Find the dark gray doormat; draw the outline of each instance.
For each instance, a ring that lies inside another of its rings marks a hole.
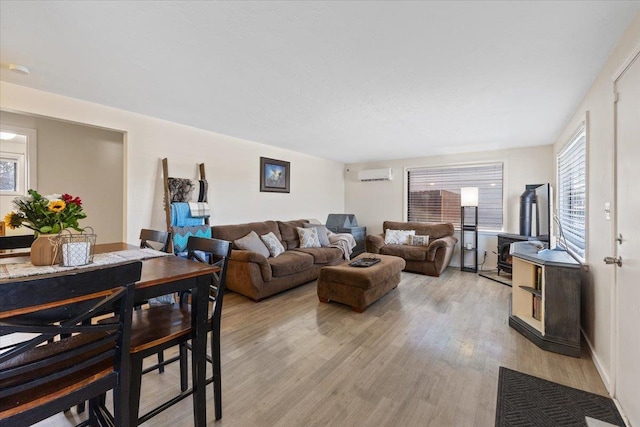
[[[512,370],[500,366],[495,427],[538,426],[542,427],[573,426],[587,426],[586,416],[618,426],[624,427],[625,425],[612,399],[602,396],[565,386]]]

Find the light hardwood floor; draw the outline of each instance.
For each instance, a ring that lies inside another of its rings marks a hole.
[[[507,325],[511,288],[476,275],[449,268],[440,278],[404,273],[400,285],[360,315],[344,305],[318,303],[315,281],[256,304],[232,292],[225,295],[222,327],[223,419],[215,423],[212,404],[207,410],[208,425],[234,426],[494,426],[499,366],[503,366],[573,387],[604,395],[606,390],[586,349],[579,359],[542,351]],[[163,374],[149,373],[143,379],[143,411],[178,387],[177,366],[172,366]],[[193,426],[191,400],[187,399],[145,425],[179,427]],[[61,414],[41,424],[49,426],[68,426],[80,421],[74,410],[66,415]],[[208,400],[212,402],[210,386],[207,390]]]

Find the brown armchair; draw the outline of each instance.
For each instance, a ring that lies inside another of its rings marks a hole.
[[[402,257],[406,262],[405,271],[416,272],[438,277],[448,265],[453,254],[455,246],[458,240],[454,235],[454,228],[452,223],[433,223],[384,221],[383,226],[383,234],[366,236],[366,252]],[[429,236],[429,246],[420,246],[393,244],[385,244],[385,233],[387,229],[396,230],[415,230],[416,235]]]

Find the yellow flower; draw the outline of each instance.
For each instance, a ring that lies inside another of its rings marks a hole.
[[[53,200],[49,202],[48,208],[50,211],[58,213],[58,212],[62,212],[65,208],[66,207],[66,203],[62,200],[56,199],[58,200]]]
[[[5,215],[4,220],[5,226],[11,229],[14,229],[20,226],[22,223],[21,217],[15,212],[10,212]]]

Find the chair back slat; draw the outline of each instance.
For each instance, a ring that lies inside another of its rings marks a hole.
[[[216,303],[214,307],[213,318],[219,318],[221,313],[222,300],[226,285],[226,275],[228,262],[231,255],[232,247],[231,242],[213,238],[202,238],[191,236],[187,242],[188,258],[196,260],[200,262],[206,262],[210,264],[221,268],[220,272],[212,274],[212,278],[210,299]],[[207,259],[205,260],[198,252],[204,253]]]
[[[140,279],[142,262],[135,261],[111,266],[0,284],[4,297],[0,310],[0,335],[9,337],[14,342],[0,353],[0,426],[27,425],[38,422],[68,408],[71,402],[87,401],[114,389],[114,416],[116,420],[128,419],[125,404],[128,400],[129,344],[135,282]],[[99,315],[111,317],[112,321],[92,325],[91,319]],[[93,408],[93,414],[103,411]],[[94,398],[92,405],[100,404]]]
[[[168,232],[156,230],[146,229],[142,229],[140,233],[140,248],[147,248],[159,250],[164,252],[168,252],[168,248],[171,238],[171,234]],[[158,243],[155,246],[150,243]]]

